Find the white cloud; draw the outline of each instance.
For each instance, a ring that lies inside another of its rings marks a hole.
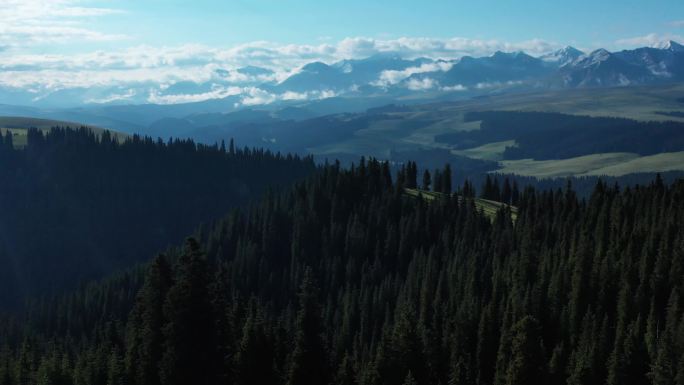
[[[373,54],[384,52],[391,52],[398,53],[407,58],[415,58],[423,56],[435,58],[453,59],[468,55],[477,56],[485,56],[499,50],[504,51],[516,51],[523,50],[533,55],[538,55],[552,51],[561,46],[539,39],[535,39],[519,42],[505,42],[497,40],[487,40],[458,37],[447,39],[412,37],[405,37],[389,40],[383,40],[359,37],[343,39],[336,47],[339,54],[351,57],[360,56],[369,56]]]
[[[219,99],[242,94],[246,90],[239,87],[216,87],[210,91],[202,93],[188,94],[178,94],[162,95],[156,90],[151,91],[147,100],[148,102],[156,104],[173,104],[186,103],[199,102],[212,99]]]
[[[440,71],[445,72],[449,70],[454,65],[451,62],[440,61],[432,63],[425,63],[418,67],[411,67],[404,70],[390,70],[382,71],[378,80],[373,84],[379,86],[388,86],[397,84],[415,74]]]
[[[676,28],[684,28],[684,20],[676,20],[668,23],[669,26]]]
[[[120,13],[119,10],[107,8],[84,6],[80,5],[84,1],[70,0],[1,0],[0,5],[0,45],[12,47],[18,47],[41,43],[60,43],[76,41],[106,41],[123,39],[127,36],[120,34],[107,34],[87,27],[86,22],[94,18]]]
[[[262,89],[258,87],[239,87],[231,86],[229,87],[215,87],[209,92],[189,94],[162,94],[156,90],[152,90],[147,99],[148,103],[161,104],[172,104],[198,102],[213,99],[219,99],[234,96],[239,96],[239,101],[235,103],[235,107],[246,106],[265,105],[273,103],[277,101],[297,101],[326,99],[338,95],[333,91],[329,90],[317,91],[313,91],[300,93],[289,91],[279,94],[273,93]]]
[[[412,78],[407,81],[407,85],[408,89],[415,91],[423,91],[428,90],[434,88],[439,84],[433,79],[429,78],[415,79],[417,78]]]
[[[286,91],[286,92],[282,94],[282,100],[307,100],[310,96],[306,93],[302,93],[290,91]]]
[[[652,47],[657,46],[666,42],[672,40],[679,42],[684,42],[684,36],[673,34],[658,34],[652,33],[647,35],[621,39],[617,40],[615,43],[617,46],[625,48],[630,48],[647,46]]]
[[[138,94],[134,89],[130,89],[124,93],[112,94],[108,96],[103,98],[99,98],[89,99],[85,101],[85,103],[102,104],[113,103],[111,102],[129,100]]]
[[[452,64],[445,60],[457,59],[465,55],[478,56],[489,55],[498,50],[510,51],[523,49],[533,54],[555,49],[557,45],[536,39],[517,43],[463,38],[440,39],[424,38],[373,39],[358,37],[335,42],[327,41],[311,45],[281,44],[259,41],[223,48],[194,44],[155,47],[143,45],[112,51],[101,50],[75,54],[26,54],[11,48],[0,52],[0,87],[8,87],[33,91],[42,97],[56,91],[70,88],[111,87],[137,90],[134,101],[150,93],[150,101],[161,103],[177,103],[203,100],[231,95],[240,90],[246,104],[267,103],[285,98],[293,99],[305,97],[294,93],[274,96],[258,87],[266,83],[277,83],[298,72],[303,65],[315,61],[332,63],[345,59],[358,59],[381,53],[393,53],[405,58],[426,57],[443,60],[400,71],[383,71],[376,84],[389,85],[401,83],[415,74],[449,70]],[[75,0],[59,0],[53,1],[27,0],[28,6],[13,11],[4,2],[0,9],[0,14],[15,20],[48,20],[44,28],[55,28],[33,35],[31,39],[112,39],[117,37],[84,28],[76,17],[98,17],[118,12],[112,9],[80,7]],[[195,94],[168,95],[163,89],[179,82],[191,82],[199,84],[218,84],[218,86]],[[414,81],[406,85],[415,89],[427,89],[440,86],[433,79]],[[0,47],[5,45],[3,39],[11,27],[16,35],[19,22],[12,21],[8,24],[0,24]],[[62,24],[49,12],[37,11],[37,16],[29,16],[40,4],[72,21]],[[255,66],[273,70],[265,73],[254,72],[244,73],[235,70],[247,66]],[[310,94],[306,98],[330,97]],[[10,0],[15,5],[24,1]],[[62,29],[62,35],[56,29]]]
[[[329,63],[344,59],[364,58],[378,53],[395,53],[405,58],[423,57],[453,59],[466,55],[481,56],[489,55],[498,50],[512,51],[523,50],[532,54],[550,51],[558,46],[535,40],[518,43],[506,43],[458,38],[444,40],[423,38],[402,38],[394,40],[378,40],[362,38],[347,38],[336,44],[304,45],[282,45],[261,41],[243,44],[223,49],[194,44],[171,47],[154,47],[143,45],[113,52],[97,51],[73,55],[19,55],[15,53],[3,56],[0,62],[0,68],[9,69],[13,66],[51,68],[124,68],[155,67],[171,65],[199,65],[211,63],[218,63],[230,67],[251,65],[287,71],[312,61],[321,61]]]
[[[512,86],[519,85],[523,83],[522,81],[512,81],[500,82],[496,81],[498,82],[482,82],[475,85],[476,90],[477,89],[481,89],[498,88],[506,86]]]
[[[240,103],[236,103],[236,107],[241,105],[244,106],[248,106],[270,104],[277,101],[300,100],[318,100],[325,99],[337,96],[337,93],[331,90],[312,91],[301,93],[288,91],[281,94],[274,94],[255,87],[244,88],[244,95]]]
[[[462,85],[458,84],[457,85],[440,87],[442,91],[445,91],[449,92],[454,91],[467,91],[468,89],[468,88]]]
[[[239,105],[248,106],[260,105],[271,104],[277,100],[277,95],[273,94],[258,88],[251,88],[247,90],[246,95],[242,99]]]

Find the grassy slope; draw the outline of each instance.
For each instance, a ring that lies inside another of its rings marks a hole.
[[[596,154],[561,160],[551,160],[537,161],[529,159],[505,161],[501,162],[502,168],[496,172],[516,174],[543,178],[564,177],[572,175],[581,176],[619,176],[631,173],[652,172],[660,172],[684,170],[684,152],[674,152],[670,153],[663,153],[650,156],[641,156],[631,153],[612,153]]]
[[[488,110],[511,110],[553,112],[601,117],[622,117],[640,120],[672,120],[684,122],[684,117],[674,117],[656,113],[660,111],[675,111],[684,112],[684,103],[678,101],[684,94],[684,85],[659,86],[630,87],[597,89],[583,89],[494,96],[447,103],[411,106],[402,111],[387,113],[382,119],[374,121],[357,131],[352,138],[333,144],[309,148],[310,152],[317,154],[330,154],[343,153],[361,156],[386,157],[390,148],[396,151],[434,148],[450,150],[453,154],[488,160],[500,160],[505,147],[514,144],[509,141],[486,144],[477,148],[462,150],[453,149],[447,144],[434,141],[436,135],[457,131],[479,129],[479,122],[463,122],[463,115],[469,111]],[[684,155],[680,153],[666,154],[656,158],[636,159],[634,155],[614,154],[599,154],[567,160],[542,162],[528,161],[504,162],[499,172],[511,172],[542,177],[603,174],[608,175],[621,175],[633,172],[651,171],[684,170]],[[406,125],[407,120],[421,123],[414,125]]]
[[[21,147],[26,144],[26,133],[29,128],[36,128],[44,131],[48,131],[53,127],[70,127],[74,128],[87,127],[97,134],[101,134],[105,129],[100,127],[81,124],[81,123],[42,119],[21,117],[0,117],[0,132],[3,136],[9,130],[13,135],[13,141],[16,146]],[[110,130],[117,138],[124,139],[128,135]]]
[[[503,203],[479,198],[475,198],[474,201],[477,208],[482,210],[487,216],[493,219],[500,208],[508,205]],[[429,201],[442,197],[445,194],[441,193],[417,189],[405,189],[406,195],[413,197],[418,197],[419,195]],[[516,221],[518,208],[514,206],[508,206],[511,210],[511,218]]]

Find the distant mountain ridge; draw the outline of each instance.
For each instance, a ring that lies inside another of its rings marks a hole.
[[[642,85],[684,81],[684,45],[671,41],[656,47],[647,47],[616,52],[600,49],[587,53],[571,46],[537,57],[532,56],[524,52],[495,52],[492,56],[478,57],[465,56],[455,60],[442,60],[426,58],[407,60],[397,55],[379,55],[360,60],[345,60],[331,64],[316,62],[305,65],[301,70],[269,89],[281,92],[293,92],[330,91],[339,96],[371,95],[380,94],[399,97],[427,91],[456,92],[480,92],[517,87],[557,89],[564,88]]]
[[[278,84],[274,90],[302,92],[320,90],[330,90],[342,94],[364,91],[402,94],[401,90],[424,91],[464,91],[471,87],[476,89],[499,88],[522,84],[537,88],[562,88],[643,85],[658,83],[684,81],[684,46],[674,41],[670,41],[655,47],[646,47],[616,52],[600,49],[587,53],[571,46],[537,57],[521,52],[495,52],[492,56],[478,57],[465,56],[454,60],[440,60],[425,58],[407,60],[397,55],[374,56],[360,60],[344,60],[330,65],[319,62],[307,64],[299,71]],[[388,74],[395,75],[394,81],[381,83],[383,76]],[[410,87],[419,82],[423,83],[423,87]]]
[[[534,56],[524,52],[496,52],[490,56],[479,57],[465,56],[456,59],[420,58],[406,58],[397,53],[378,54],[362,59],[349,59],[331,63],[315,61],[285,72],[276,73],[272,69],[250,66],[233,69],[215,69],[209,79],[198,81],[179,81],[172,84],[160,85],[144,82],[115,87],[101,86],[59,89],[37,97],[34,91],[0,86],[0,104],[31,106],[42,108],[59,108],[143,105],[183,105],[193,112],[230,112],[246,107],[269,104],[286,105],[294,101],[313,101],[335,97],[350,98],[381,98],[393,101],[427,99],[456,99],[514,90],[555,89],[663,84],[684,81],[684,46],[673,40],[655,46],[613,52],[603,49],[585,52],[570,46],[539,56]]]

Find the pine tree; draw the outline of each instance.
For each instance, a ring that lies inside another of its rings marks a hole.
[[[504,180],[504,182],[501,194],[501,200],[502,202],[507,204],[512,205],[512,190],[509,179],[507,176]]]
[[[207,261],[200,249],[198,242],[190,237],[186,242],[185,252],[180,258],[177,265],[175,281],[169,290],[164,307],[165,325],[163,329],[164,339],[164,349],[160,367],[160,376],[162,385],[182,385],[189,384],[208,385],[216,383],[218,361],[217,352],[217,343],[215,339],[215,318],[213,314],[208,286],[210,279]]]
[[[14,146],[13,145],[13,135],[12,131],[8,129],[9,130],[6,130],[4,138],[4,146],[9,150],[13,150]]]
[[[349,358],[348,354],[345,354],[340,364],[336,373],[334,381],[334,385],[355,385],[356,383],[355,375],[351,360]]]
[[[137,323],[132,327],[139,340],[139,344],[135,351],[129,351],[126,358],[127,372],[135,377],[130,380],[140,385],[160,385],[159,372],[159,364],[162,358],[164,337],[162,330],[165,322],[164,317],[164,305],[167,293],[172,283],[172,271],[164,255],[159,255],[150,265],[142,288],[139,294],[136,306],[131,321],[137,318]]]
[[[403,383],[403,385],[418,385],[418,383],[413,376],[410,370],[409,371]]]
[[[244,324],[243,331],[235,361],[235,384],[240,385],[272,384],[277,382],[277,375],[274,369],[275,359],[274,348],[265,332],[263,322],[252,304],[252,308],[248,311],[250,314]]]
[[[326,353],[321,336],[322,329],[320,310],[317,297],[318,293],[314,281],[312,270],[307,267],[300,287],[299,300],[299,311],[297,316],[294,347],[289,367],[287,385],[315,385],[327,383],[328,373]]]
[[[450,164],[446,164],[444,170],[442,174],[443,180],[442,184],[442,188],[443,192],[447,194],[451,194],[452,190],[452,172]]]
[[[411,188],[413,189],[417,188],[417,164],[414,162],[408,162],[406,180],[407,180],[406,185],[407,188]]]
[[[381,374],[386,383],[397,383],[403,380],[404,374],[408,371],[412,372],[412,376],[418,383],[423,384],[428,382],[428,373],[424,351],[421,341],[420,334],[416,324],[416,318],[415,309],[412,303],[407,299],[402,302],[398,307],[397,312],[397,320],[392,331],[388,348],[388,361],[384,366]]]
[[[665,329],[657,342],[657,347],[655,360],[652,364],[648,376],[653,385],[674,385],[677,374],[677,367],[682,356],[676,354],[677,332],[677,326],[679,319],[679,298],[676,290],[672,290],[668,303]]]
[[[465,385],[470,384],[474,382],[469,375],[469,369],[468,364],[465,359],[460,355],[457,360],[453,361],[450,370],[449,376],[448,385]]]
[[[512,327],[511,333],[512,337],[511,346],[511,361],[509,362],[506,377],[506,385],[524,385],[534,383],[543,377],[543,373],[544,362],[538,321],[534,317],[526,316]]]
[[[14,378],[16,383],[21,384],[29,384],[33,383],[35,371],[36,369],[35,354],[34,348],[32,343],[27,337],[23,343],[20,350],[19,355],[15,363],[15,371]]]
[[[435,169],[433,175],[433,191],[441,193],[442,191],[443,193],[443,183],[444,179],[440,170],[439,169]]]
[[[110,355],[108,362],[107,373],[107,385],[125,385],[127,382],[124,376],[124,371],[122,359],[116,350],[113,350]]]
[[[429,190],[432,183],[431,178],[430,172],[427,170],[425,170],[423,176],[422,185],[422,189],[427,191],[428,190]]]

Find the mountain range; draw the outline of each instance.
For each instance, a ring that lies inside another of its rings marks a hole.
[[[169,104],[188,104],[193,112],[228,112],[251,106],[276,104],[282,105],[340,97],[349,98],[381,98],[391,101],[437,99],[461,99],[479,95],[520,90],[556,89],[660,84],[684,81],[684,46],[673,41],[653,47],[646,47],[616,52],[600,49],[590,52],[583,52],[571,46],[537,57],[521,52],[497,52],[490,56],[476,57],[466,56],[452,60],[425,58],[406,59],[395,53],[378,54],[364,59],[344,60],[334,63],[312,62],[284,74],[277,74],[271,69],[250,66],[234,69],[215,69],[208,80],[196,81],[183,81],[162,85],[147,81],[114,86],[101,85],[84,88],[63,88],[36,96],[35,90],[15,88],[0,85],[0,104],[30,106],[42,108],[95,108],[112,105]]]

